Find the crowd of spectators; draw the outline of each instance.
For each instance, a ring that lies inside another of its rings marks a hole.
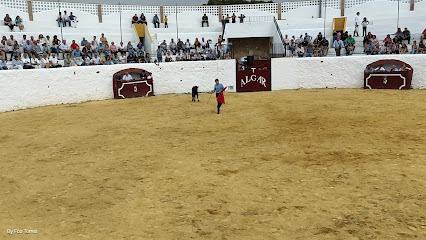
[[[181,61],[193,61],[206,60],[227,59],[231,59],[231,52],[232,42],[226,43],[225,39],[222,39],[222,35],[219,35],[217,43],[212,46],[212,40],[206,40],[203,36],[200,41],[197,37],[192,44],[188,38],[184,43],[180,38],[176,41],[173,39],[171,39],[168,45],[165,39],[158,47],[156,51],[157,62],[163,62],[163,56],[164,58],[164,62]]]
[[[327,56],[329,48],[329,41],[324,37],[320,31],[314,40],[307,32],[304,36],[302,34],[298,39],[294,35],[290,38],[285,34],[284,42],[286,47],[289,51],[291,56],[306,57],[316,57]]]

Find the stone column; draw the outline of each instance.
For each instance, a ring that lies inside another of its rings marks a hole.
[[[222,6],[220,5],[218,6],[219,10],[218,8],[219,16],[219,22],[221,22],[222,18]]]
[[[282,4],[280,1],[278,4],[278,20],[282,20]]]
[[[27,4],[29,19],[31,21],[33,21],[33,13],[32,6],[32,2],[31,0],[27,0]]]
[[[414,0],[410,0],[410,11],[414,11],[414,7],[415,1]]]
[[[345,0],[341,0],[341,16],[344,16],[345,14]]]
[[[163,23],[164,23],[164,7],[162,6],[160,6],[160,22]]]
[[[98,4],[98,15],[99,23],[102,23],[102,5],[100,4]]]

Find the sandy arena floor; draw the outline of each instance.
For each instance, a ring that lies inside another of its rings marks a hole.
[[[187,95],[101,101],[78,104],[44,107],[0,114],[1,131],[0,136],[0,239],[29,239],[46,240],[71,239],[227,239],[231,240],[296,239],[426,239],[426,91],[389,91],[333,90],[329,89],[226,94],[226,102],[220,115],[216,115],[214,98],[207,106],[208,94],[202,94],[200,103],[192,103]],[[37,229],[37,234],[7,234],[7,229]]]

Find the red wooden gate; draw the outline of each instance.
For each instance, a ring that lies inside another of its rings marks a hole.
[[[236,88],[237,92],[244,92],[265,91],[271,91],[271,60],[254,60],[252,66],[241,64],[236,60],[237,67],[237,71]]]

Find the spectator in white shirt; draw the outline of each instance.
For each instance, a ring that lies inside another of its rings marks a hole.
[[[9,68],[7,65],[7,61],[5,57],[2,57],[0,61],[0,70],[8,70]]]
[[[30,58],[29,58],[27,53],[25,53],[23,59],[22,58],[23,68],[26,69],[31,69],[35,67],[32,67]]]
[[[359,35],[358,31],[359,27],[361,24],[359,17],[360,13],[361,12],[357,12],[355,19],[355,24],[354,37],[357,36],[355,37],[359,37]]]
[[[95,53],[95,54],[91,61],[92,65],[99,65],[99,64],[101,60],[97,53]]]
[[[203,36],[202,39],[200,43],[202,48],[204,49],[206,47],[207,43],[207,40],[206,42]]]
[[[53,54],[49,57],[49,63],[51,68],[55,68],[62,67],[62,65],[58,64],[58,59],[55,53],[51,53]]]
[[[126,52],[126,47],[125,47],[123,42],[120,42],[120,47],[119,45],[118,50],[121,54],[122,56],[124,54],[125,55],[127,51]]]
[[[39,69],[41,68],[40,61],[36,56],[37,55],[33,54],[31,59],[30,60],[31,64],[34,68]]]
[[[67,22],[69,23],[69,27],[71,27],[71,21],[68,15],[67,16],[67,11],[64,11],[63,18],[63,22],[64,22],[63,26],[65,27]]]
[[[28,39],[27,39],[26,35],[23,35],[23,39],[22,40],[21,39],[19,43],[22,48],[24,44],[26,44]]]
[[[126,81],[130,81],[133,80],[132,76],[128,73],[130,72],[126,72],[124,76],[123,74],[122,80]]]
[[[125,54],[121,54],[123,55],[120,55],[119,59],[119,63],[122,64],[126,64],[127,63],[127,59]]]
[[[46,64],[49,65],[49,59],[47,58],[47,54],[45,54],[47,53],[43,54],[43,56],[40,62],[41,62],[41,68],[46,68]]]

